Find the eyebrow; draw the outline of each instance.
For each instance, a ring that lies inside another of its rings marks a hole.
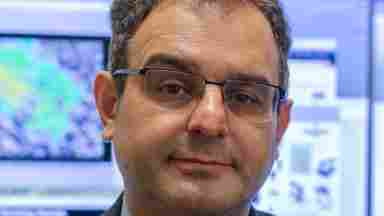
[[[174,67],[178,70],[183,71],[181,72],[191,73],[199,68],[199,67],[196,63],[191,60],[183,58],[180,58],[179,56],[171,54],[160,53],[152,56],[145,62],[145,67],[157,65],[168,65]]]
[[[145,62],[144,67],[160,65],[160,66],[167,65],[173,67],[178,70],[187,73],[193,73],[193,71],[199,71],[199,65],[195,63],[195,62],[191,60],[186,58],[182,58],[178,56],[173,54],[163,53],[159,53],[151,56]],[[232,80],[251,81],[261,83],[276,85],[264,76],[260,74],[256,73],[251,74],[238,71],[233,71],[228,74],[226,80]]]
[[[261,83],[276,85],[273,83],[268,79],[264,76],[260,74],[251,73],[253,74],[251,74],[239,72],[232,72],[228,77],[229,80],[233,80],[248,81],[256,82]]]

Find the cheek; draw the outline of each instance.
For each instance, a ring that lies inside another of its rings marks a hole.
[[[175,140],[185,130],[187,118],[186,112],[176,112],[163,109],[154,105],[151,101],[140,95],[132,90],[129,94],[124,94],[124,99],[120,105],[119,110],[114,123],[114,130],[113,139],[116,150],[116,153],[122,163],[135,163],[135,161],[157,161],[162,160],[172,152],[176,143]]]
[[[254,183],[258,184],[258,185],[262,183],[268,174],[273,162],[273,157],[274,153],[277,149],[275,143],[273,142],[274,136],[274,128],[272,124],[267,124],[260,127],[251,126],[242,124],[242,128],[238,128],[238,132],[236,136],[234,136],[235,142],[239,146],[237,147],[238,151],[240,168],[242,173],[246,179],[252,179],[257,178]]]

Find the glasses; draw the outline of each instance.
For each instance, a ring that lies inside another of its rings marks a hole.
[[[194,108],[203,96],[206,84],[217,85],[222,88],[223,99],[226,106],[230,111],[240,117],[257,123],[267,121],[271,119],[278,105],[281,101],[286,99],[286,93],[281,87],[262,81],[236,80],[226,80],[222,82],[208,81],[199,75],[185,72],[162,66],[156,67],[145,67],[142,69],[120,69],[112,72],[112,76],[116,78],[129,75],[140,75],[144,76],[144,90],[146,95],[159,105],[169,109]]]

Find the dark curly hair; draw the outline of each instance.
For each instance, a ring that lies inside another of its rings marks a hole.
[[[127,48],[127,44],[135,33],[138,27],[149,13],[152,11],[161,0],[113,0],[111,8],[111,15],[112,37],[110,49],[109,70],[111,71],[128,66],[127,57],[129,51]],[[280,2],[277,0],[237,0],[240,1],[246,1],[256,6],[266,18],[270,25],[279,51],[280,71],[279,81],[282,88],[286,90],[288,89],[289,70],[287,61],[288,59],[288,54],[291,44],[290,30]],[[124,90],[124,78],[117,78],[116,81],[118,94],[121,95]],[[213,1],[211,0],[198,0],[201,1]]]

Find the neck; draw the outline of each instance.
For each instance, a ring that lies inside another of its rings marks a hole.
[[[249,204],[238,207],[218,210],[216,209],[202,209],[195,206],[186,207],[178,206],[170,206],[169,203],[159,202],[158,200],[148,199],[137,199],[136,196],[134,200],[125,194],[124,197],[124,203],[123,208],[127,208],[128,214],[130,216],[167,216],[172,215],[195,216],[248,216],[250,211],[251,205]]]

